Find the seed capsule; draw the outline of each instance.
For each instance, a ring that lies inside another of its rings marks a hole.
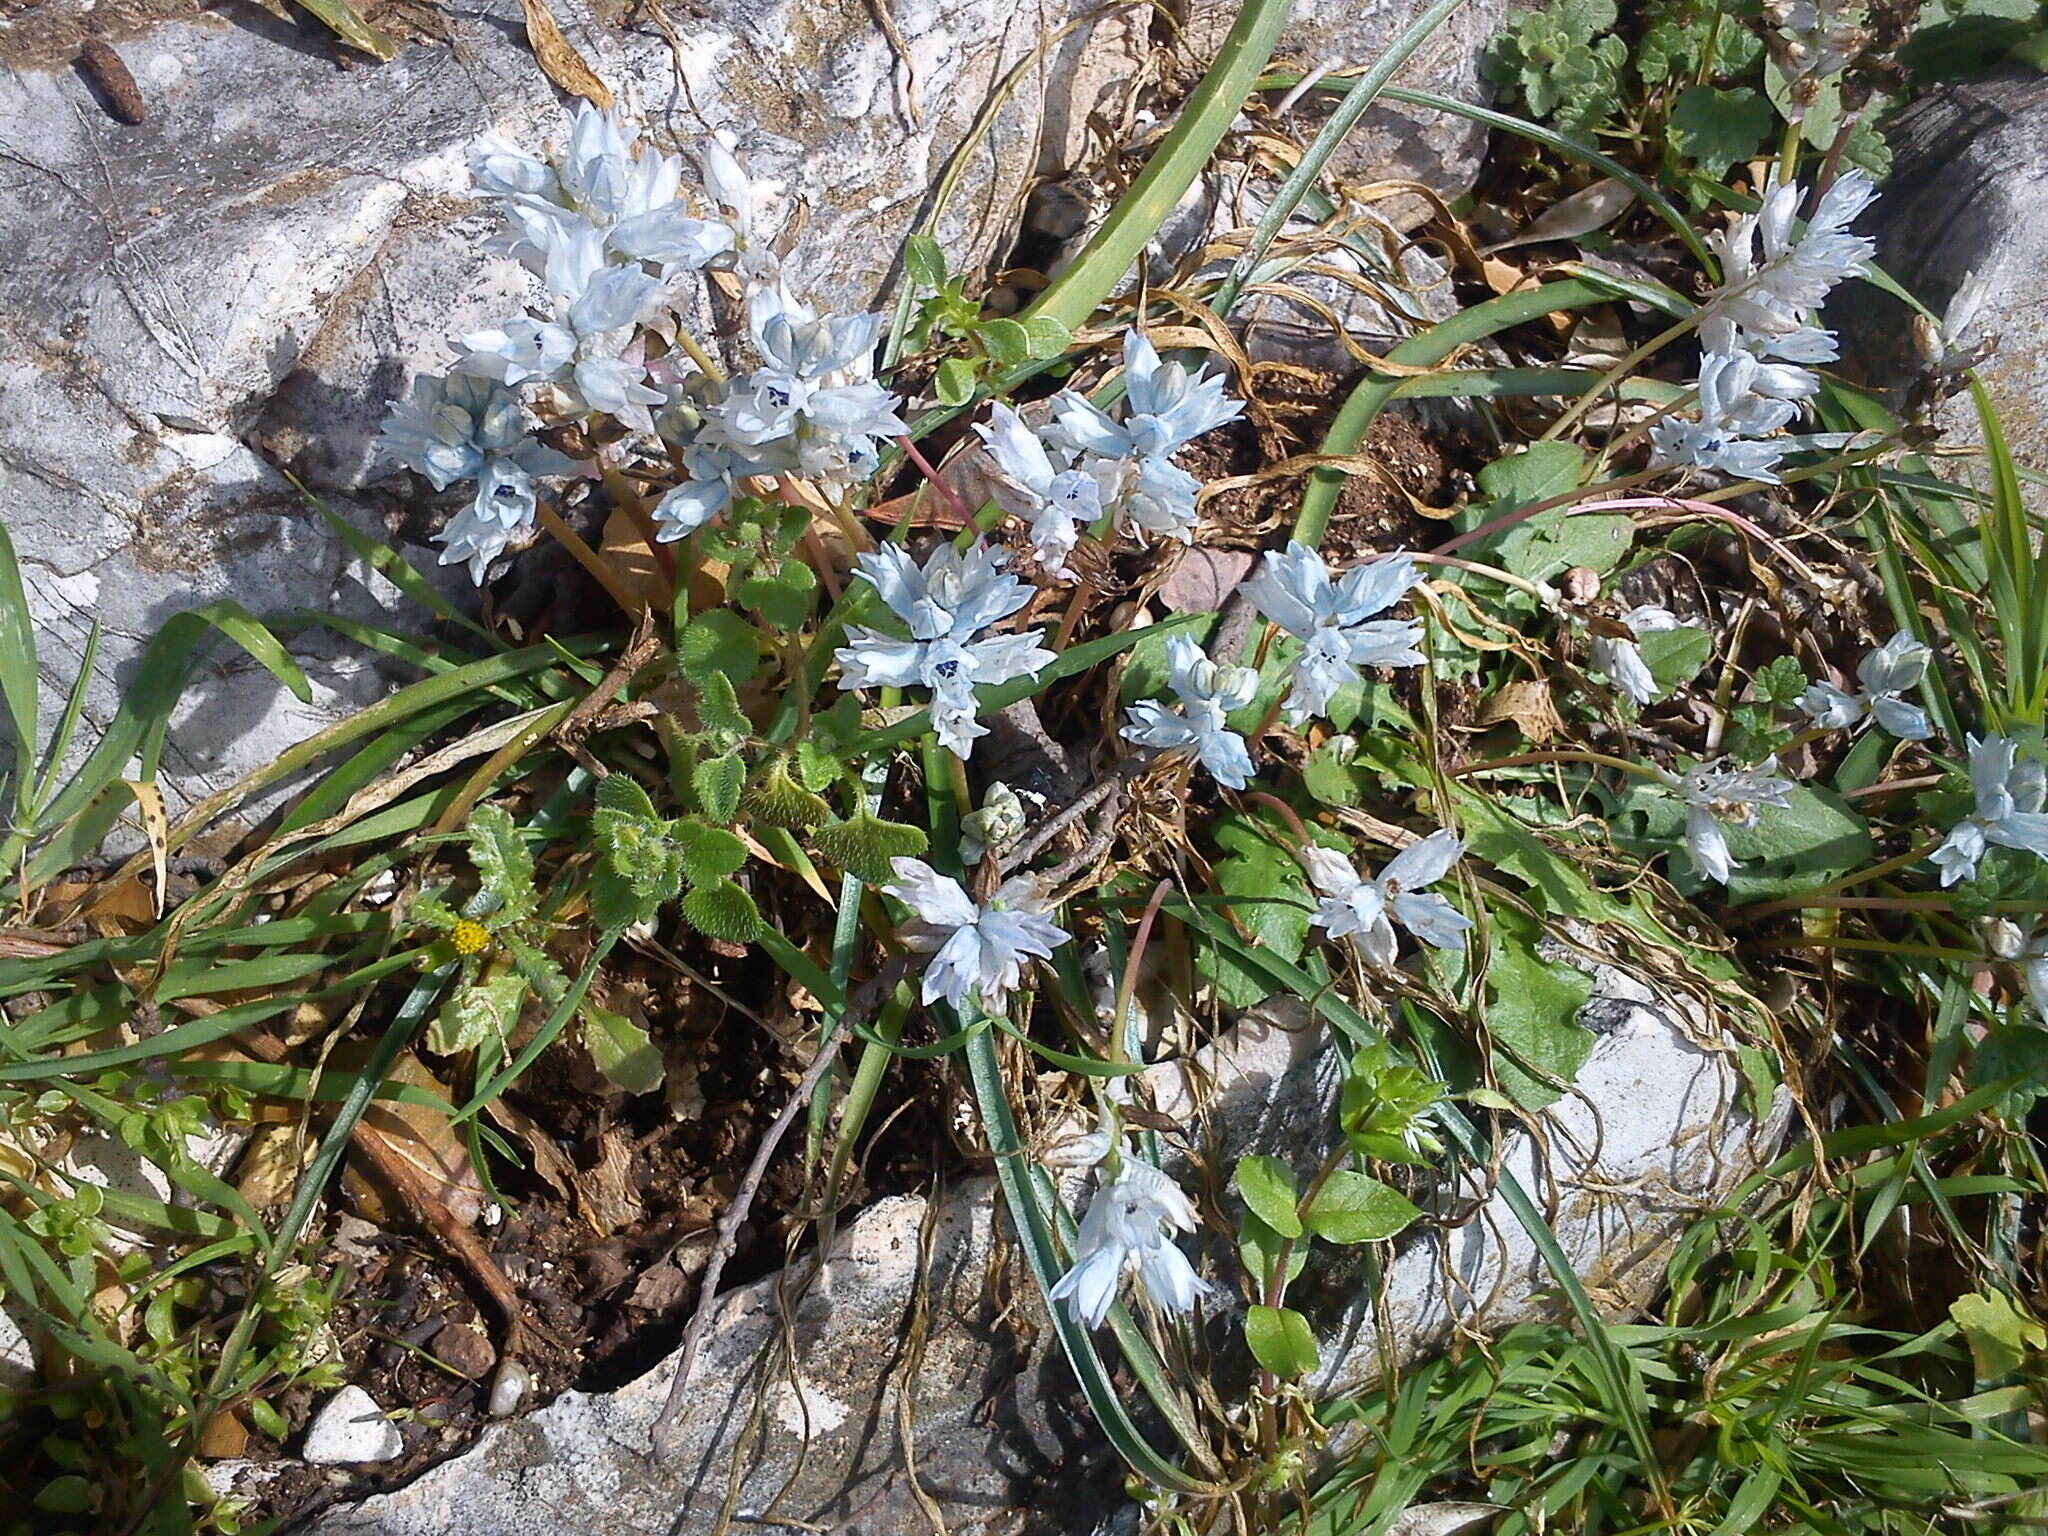
[[[145,118],[145,105],[139,88],[128,68],[115,50],[102,39],[96,37],[85,40],[77,62],[80,70],[97,89],[104,105],[117,120],[130,125],[140,124]]]

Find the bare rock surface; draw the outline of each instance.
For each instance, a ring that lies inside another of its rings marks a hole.
[[[1971,82],[1941,86],[1912,104],[1887,128],[1896,158],[1882,198],[1866,219],[1879,244],[1878,264],[1939,316],[1973,278],[1981,296],[1975,307],[1975,329],[1997,338],[1996,351],[1979,369],[2016,457],[2035,468],[2048,468],[2048,295],[2039,276],[2048,266],[2048,75],[2017,69]],[[1918,371],[1911,310],[1866,284],[1847,286],[1827,317],[1841,327],[1851,356],[1874,384],[1898,389]],[[1934,419],[1955,442],[1981,442],[1975,410],[1966,391],[1938,406]]]
[[[688,1456],[664,1466],[650,1456],[652,1426],[669,1391],[673,1360],[612,1394],[569,1393],[525,1420],[492,1426],[473,1448],[400,1490],[328,1513],[313,1527],[324,1536],[549,1536],[600,1527],[619,1536],[710,1532],[727,1500],[751,1523],[783,1517],[860,1536],[926,1529],[907,1467],[953,1531],[981,1533],[1091,1533],[1120,1502],[1120,1478],[1086,1413],[1012,1245],[993,1182],[982,1178],[945,1192],[935,1204],[909,1196],[879,1203],[843,1230],[825,1271],[805,1287],[803,1267],[723,1297],[693,1378],[685,1422]],[[1674,1237],[1776,1148],[1783,1111],[1751,1119],[1735,1057],[1704,1022],[1605,968],[1581,1019],[1600,1036],[1577,1089],[1537,1118],[1542,1133],[1505,1136],[1500,1160],[1544,1210],[1581,1279],[1613,1316],[1628,1316],[1650,1299]],[[1155,1107],[1184,1125],[1208,1172],[1181,1171],[1198,1194],[1220,1199],[1237,1157],[1261,1151],[1313,1169],[1331,1147],[1344,1056],[1289,1000],[1277,1000],[1189,1059],[1145,1074]],[[1436,1350],[1453,1327],[1489,1331],[1562,1314],[1551,1274],[1481,1168],[1419,1195],[1434,1211],[1402,1239],[1385,1294],[1405,1361]],[[1378,1376],[1380,1364],[1361,1265],[1320,1244],[1290,1300],[1308,1308],[1324,1338],[1324,1391],[1352,1390]],[[1213,1322],[1220,1359],[1240,1352],[1238,1304],[1226,1300]],[[900,1433],[906,1391],[913,1437]]]
[[[308,1429],[302,1448],[303,1458],[312,1465],[331,1465],[377,1463],[396,1459],[403,1451],[403,1439],[398,1426],[389,1420],[374,1399],[359,1386],[347,1385],[335,1393],[319,1410]]]

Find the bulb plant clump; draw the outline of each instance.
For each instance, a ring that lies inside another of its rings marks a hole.
[[[527,293],[390,402],[382,451],[438,513],[438,558],[485,592],[480,618],[360,529],[355,546],[445,622],[429,640],[333,621],[421,678],[188,814],[167,809],[152,780],[188,656],[217,631],[293,686],[285,647],[230,603],[175,620],[105,747],[74,753],[83,691],[11,783],[0,985],[0,1302],[34,1320],[58,1372],[21,1399],[65,1514],[129,1530],[201,1445],[304,1443],[310,1394],[356,1385],[391,1298],[354,1283],[404,1246],[341,1223],[334,1189],[420,1244],[498,1357],[490,1385],[404,1346],[478,1420],[561,1388],[578,1364],[501,1259],[565,1229],[615,1272],[591,1276],[584,1336],[618,1339],[632,1307],[684,1326],[655,1452],[667,1458],[733,1390],[700,1360],[728,1262],[801,1293],[859,1205],[890,1193],[1001,1199],[990,1314],[1052,1340],[1156,1532],[1398,1529],[1413,1505],[1480,1501],[1527,1530],[1901,1533],[1940,1518],[2039,1520],[2048,1328],[2034,1317],[2048,1176],[2025,1132],[2048,1086],[2048,555],[1978,365],[1993,347],[1977,286],[1917,327],[1921,374],[1881,399],[1843,368],[1846,285],[1873,283],[1887,195],[1860,113],[1894,74],[1903,19],[1865,7],[1562,3],[1520,15],[1489,52],[1507,104],[1482,119],[1519,143],[1466,202],[1428,209],[1455,313],[1328,373],[1270,353],[1260,319],[1283,300],[1328,323],[1333,272],[1391,298],[1409,272],[1367,237],[1373,196],[1326,166],[1381,77],[1261,72],[1254,0],[1240,40],[1162,127],[1085,243],[984,293],[940,248],[946,186],[870,293],[815,227],[817,189],[772,180],[762,139],[667,141],[625,107],[580,106],[548,145],[480,142],[469,179]],[[1704,1134],[1637,1123],[1667,1087],[1633,1065],[1659,1023],[1728,1094],[1709,1187],[1604,1166]],[[1219,144],[1271,202],[1177,256],[1163,221]],[[1579,1235],[1588,1210],[1665,1265],[1665,1291],[1594,1283]],[[221,1129],[292,1133],[282,1188],[200,1162]],[[162,1170],[174,1195],[103,1188],[74,1165],[96,1132]],[[1494,1257],[1521,1241],[1548,1320],[1493,1328]],[[1231,1074],[1280,1041],[1293,1061],[1248,1138]],[[1454,1278],[1456,1337],[1407,1327],[1419,1260]],[[0,622],[0,689],[26,742],[45,713],[19,680],[41,674]],[[63,1427],[112,1409],[145,1472]],[[99,874],[83,861],[123,815],[148,845]],[[703,1234],[703,1266],[685,1272],[664,1234]],[[1966,406],[1980,446],[1929,447]],[[199,1524],[230,1533],[246,1511],[215,1498]],[[1317,92],[1343,99],[1328,119],[1284,110]],[[22,583],[0,540],[0,609]],[[1321,126],[1266,179],[1287,133]]]
[[[899,999],[968,1056],[992,1149],[1009,1156],[992,1029],[1047,1052],[1037,994],[1063,991],[1110,934],[1132,976],[1065,1018],[1058,1062],[1099,1061],[1095,1128],[1039,1164],[1092,1171],[1077,1223],[1035,1231],[1041,1282],[1085,1385],[1111,1318],[1144,1317],[1169,1355],[1233,1309],[1270,1395],[1313,1371],[1320,1350],[1286,1292],[1310,1245],[1384,1242],[1422,1217],[1385,1174],[1441,1163],[1445,1085],[1403,1057],[1385,1000],[1448,1021],[1478,974],[1506,1017],[1534,1017],[1553,1082],[1506,1057],[1483,1069],[1493,1098],[1545,1105],[1591,1048],[1572,1011],[1585,996],[1541,913],[1510,893],[1535,882],[1558,917],[1630,922],[1678,954],[1683,901],[1743,903],[1848,876],[1873,844],[1867,822],[1814,776],[1824,761],[1945,744],[1926,703],[1939,643],[1903,627],[1841,679],[1774,657],[1688,751],[1637,721],[1679,718],[1718,639],[1696,602],[1643,593],[1626,562],[1653,557],[1630,512],[1719,518],[1717,488],[1781,489],[1875,443],[1870,432],[1792,430],[1817,411],[1840,344],[1817,313],[1875,252],[1854,226],[1879,197],[1869,174],[1842,167],[1820,191],[1773,165],[1752,202],[1697,244],[1719,267],[1699,304],[1477,478],[1482,498],[1440,551],[1381,546],[1335,557],[1308,508],[1208,610],[1153,610],[1149,627],[1092,629],[1105,572],[1165,570],[1211,534],[1194,446],[1245,422],[1244,379],[1152,338],[1143,304],[1115,312],[1103,383],[1033,381],[1045,364],[1086,359],[1064,326],[982,319],[929,240],[911,245],[910,281],[934,296],[884,313],[835,314],[806,298],[771,236],[776,196],[727,137],[667,155],[615,114],[582,108],[564,149],[544,160],[495,144],[473,166],[539,296],[530,312],[460,339],[458,362],[394,409],[387,443],[437,490],[476,487],[443,528],[444,555],[482,579],[546,519],[589,505],[623,518],[673,581],[646,601],[667,615],[684,712],[649,694],[681,819],[668,819],[618,761],[605,779],[591,909],[610,933],[656,924],[667,900],[710,939],[790,951],[758,904],[775,868],[834,872],[897,957]],[[1286,987],[1349,987],[1379,1037],[1355,1041],[1337,1150],[1305,1189],[1282,1160],[1247,1156],[1232,1169],[1241,1270],[1235,1289],[1204,1248],[1217,1217],[1145,1122],[1132,1074],[1159,1048],[1133,1027],[1131,979],[1155,930],[1172,930],[1186,1001],[1240,1009]],[[2038,732],[1967,737],[1969,795],[1943,841],[1880,866],[1952,887],[1975,878],[1989,848],[2046,860]],[[488,898],[456,929],[452,907],[421,907],[461,955],[463,993],[437,1049],[473,1047],[531,981],[551,1001],[568,985]],[[1090,842],[1062,800],[1006,782],[1016,745],[1112,666],[1121,707],[1107,741],[1081,749],[1109,818]],[[1623,372],[1696,336],[1698,366],[1618,447],[1642,467],[1603,484],[1568,432]],[[1462,761],[1431,729],[1451,685],[1500,688],[1533,749]],[[1127,785],[1173,786],[1167,851],[1144,849],[1114,817]],[[1783,15],[1804,74],[1840,67],[1828,21]],[[904,341],[945,352],[924,398],[880,362]],[[1661,893],[1626,897],[1578,860],[1648,860]],[[1573,776],[1578,832],[1547,824],[1531,774]],[[2015,930],[2007,956],[2038,995],[2042,944]],[[1150,897],[1102,857],[1121,838],[1135,869],[1162,875]],[[958,473],[930,462],[927,420],[946,420]],[[516,957],[481,978],[467,927]],[[693,327],[723,312],[715,346]]]

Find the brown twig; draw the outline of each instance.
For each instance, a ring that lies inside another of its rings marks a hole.
[[[635,630],[624,651],[598,684],[569,713],[552,733],[556,741],[582,763],[596,778],[606,777],[608,771],[588,756],[581,746],[615,699],[656,656],[660,647],[650,611],[640,609]]]
[[[1081,849],[1039,877],[1044,888],[1056,892],[1070,880],[1088,869],[1109,850],[1118,833],[1118,818],[1122,808],[1121,785],[1116,785],[1106,802],[1104,813],[1091,836]]]
[[[1138,757],[1130,757],[1119,764],[1115,774],[1102,778],[1002,858],[1001,871],[1006,875],[1023,866],[1061,832],[1086,815],[1106,798],[1120,789],[1123,782],[1146,766]]]
[[[901,958],[891,962],[857,991],[821,1043],[779,1114],[763,1136],[729,1206],[718,1223],[710,1256],[702,1273],[697,1303],[684,1335],[664,1408],[652,1431],[656,1459],[666,1461],[681,1449],[675,1434],[693,1369],[718,1296],[718,1283],[725,1265],[735,1249],[737,1229],[743,1224],[778,1147],[803,1110],[810,1104],[815,1088],[832,1065],[854,1024],[874,1009],[894,987],[907,965]]]

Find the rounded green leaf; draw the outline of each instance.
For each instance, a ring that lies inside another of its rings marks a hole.
[[[947,265],[942,248],[937,240],[928,235],[911,235],[905,246],[905,269],[910,278],[919,286],[935,290],[943,288],[948,276]]]
[[[759,784],[746,793],[743,804],[750,817],[770,825],[797,831],[806,830],[827,821],[831,814],[831,807],[822,797],[798,785],[789,775],[787,759],[777,758]]]
[[[1303,1217],[1308,1228],[1330,1242],[1345,1244],[1379,1241],[1396,1235],[1420,1216],[1420,1209],[1394,1189],[1366,1175],[1348,1170],[1339,1170],[1328,1176]]]
[[[955,357],[944,360],[937,369],[934,382],[934,390],[940,402],[947,406],[962,406],[974,397],[977,374],[972,364],[964,359]]]
[[[704,815],[717,823],[730,823],[736,815],[746,775],[745,760],[736,752],[699,761],[692,771],[692,783]]]
[[[928,836],[916,826],[891,822],[864,812],[844,821],[818,828],[812,835],[813,847],[831,864],[871,885],[886,885],[893,877],[892,860],[896,857],[919,857],[928,847]]]
[[[1319,1364],[1319,1352],[1306,1318],[1292,1309],[1255,1305],[1248,1309],[1245,1326],[1248,1345],[1261,1366],[1279,1376],[1290,1379],[1306,1375],[1316,1370]]]
[[[730,880],[693,889],[684,898],[681,907],[684,918],[707,936],[731,943],[747,943],[758,937],[763,923],[750,895]]]
[[[748,859],[746,845],[739,837],[702,819],[691,817],[677,822],[672,830],[675,844],[680,851],[684,879],[693,887],[714,885],[740,869]]]
[[[617,1087],[632,1094],[649,1093],[660,1087],[664,1078],[664,1066],[660,1050],[653,1045],[647,1031],[621,1015],[587,1004],[580,1011],[583,1027],[583,1043],[600,1072]]]
[[[1014,319],[1000,318],[985,322],[977,329],[983,345],[992,359],[1005,368],[1015,367],[1031,358],[1029,335],[1024,326]]]
[[[1297,1198],[1294,1176],[1291,1169],[1276,1157],[1254,1155],[1241,1158],[1232,1181],[1249,1209],[1270,1227],[1286,1238],[1299,1238],[1303,1229],[1296,1210]]]
[[[1048,314],[1029,316],[1021,322],[1026,335],[1029,355],[1034,360],[1049,360],[1063,355],[1073,343],[1072,333],[1062,321]]]

